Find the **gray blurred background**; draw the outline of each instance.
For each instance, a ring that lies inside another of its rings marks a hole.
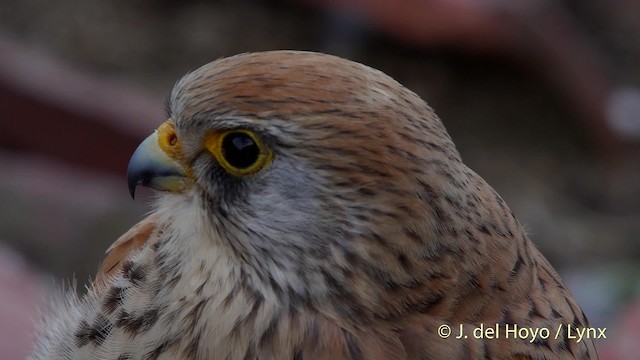
[[[187,72],[217,58],[243,52],[279,49],[313,50],[339,55],[380,69],[422,96],[440,115],[468,165],[485,178],[505,198],[542,251],[557,268],[595,327],[607,327],[607,339],[596,342],[602,359],[640,359],[640,141],[640,0],[484,1],[454,0],[315,0],[301,1],[128,0],[93,1],[1,0],[0,7],[0,359],[22,359],[29,350],[38,306],[51,290],[76,278],[81,289],[97,268],[107,246],[143,217],[148,208],[148,191],[132,202],[126,187],[126,162],[139,142],[164,120],[163,102],[175,82]]]

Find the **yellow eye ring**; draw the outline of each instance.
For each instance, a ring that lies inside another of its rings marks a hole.
[[[271,152],[254,132],[244,129],[236,129],[232,130],[216,131],[209,134],[205,142],[205,146],[223,168],[230,174],[238,177],[250,175],[254,174],[268,166],[272,160],[273,156]]]

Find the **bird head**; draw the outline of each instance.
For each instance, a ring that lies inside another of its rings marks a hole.
[[[218,239],[211,239],[211,246],[226,246],[248,268],[254,269],[268,283],[293,297],[321,299],[326,296],[344,300],[343,311],[356,312],[397,301],[386,308],[399,310],[415,297],[415,302],[425,300],[418,292],[443,293],[456,277],[441,270],[457,259],[451,254],[468,245],[456,239],[464,230],[457,219],[470,214],[464,208],[469,199],[470,175],[441,122],[430,107],[415,94],[381,72],[360,64],[332,56],[308,52],[275,51],[240,55],[212,62],[187,75],[176,84],[169,99],[170,118],[139,146],[130,161],[128,173],[131,194],[139,184],[160,190],[160,197],[170,197],[182,203],[182,208],[198,207]]]

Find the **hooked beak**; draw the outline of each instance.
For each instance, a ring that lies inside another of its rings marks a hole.
[[[163,148],[161,143],[167,135],[166,127],[169,126],[173,129],[173,125],[169,121],[164,123],[161,127],[143,141],[135,151],[130,160],[127,173],[128,179],[128,185],[131,196],[134,198],[136,187],[139,185],[150,187],[157,190],[164,191],[179,192],[184,190],[188,177],[184,168],[178,161],[170,156]],[[176,136],[174,132],[172,136]]]

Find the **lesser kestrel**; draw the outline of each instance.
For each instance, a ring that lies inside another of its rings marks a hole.
[[[337,57],[309,52],[275,51],[240,55],[215,61],[185,76],[175,86],[169,100],[170,117],[134,152],[128,171],[130,192],[141,184],[158,190],[152,214],[116,241],[108,251],[97,278],[82,298],[71,295],[53,305],[43,323],[32,359],[406,359],[597,359],[593,338],[573,339],[571,331],[590,327],[584,315],[548,261],[536,249],[502,198],[479,176],[465,165],[439,118],[423,100],[380,71]],[[509,336],[508,330],[516,328],[551,330],[550,336]],[[479,328],[493,328],[499,336],[476,336]]]

